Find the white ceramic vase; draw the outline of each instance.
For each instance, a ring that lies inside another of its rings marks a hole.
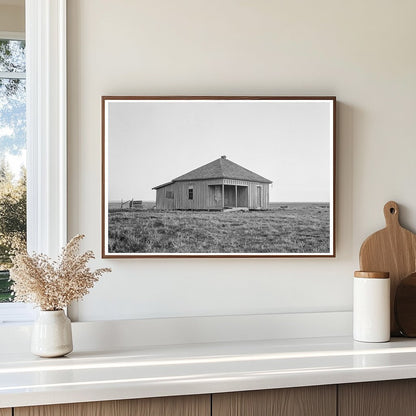
[[[57,311],[40,311],[38,319],[35,322],[33,328],[31,344],[31,352],[37,356],[50,358],[63,356],[69,353],[73,350],[72,335],[71,322],[62,309]]]

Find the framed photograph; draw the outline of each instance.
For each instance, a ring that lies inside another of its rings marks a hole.
[[[256,96],[240,97],[104,96],[102,100],[102,254],[105,258],[136,257],[335,257],[335,97],[284,97]]]

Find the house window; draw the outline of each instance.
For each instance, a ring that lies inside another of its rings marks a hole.
[[[174,192],[172,191],[166,191],[166,198],[169,199],[174,199]]]
[[[11,257],[16,246],[21,247],[26,245],[26,115],[26,64],[25,41],[21,39],[0,39],[0,303],[12,302],[8,269],[11,267]]]
[[[189,186],[191,187],[188,187],[188,198],[189,200],[193,200],[194,197],[194,193],[193,186]]]

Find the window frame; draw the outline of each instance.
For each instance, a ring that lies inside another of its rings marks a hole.
[[[1,39],[12,40],[25,40],[25,32],[20,32],[4,31],[0,31],[0,37]]]
[[[66,0],[25,0],[25,6],[27,105],[27,241],[28,251],[42,252],[55,258],[67,240],[67,111],[66,38]],[[0,323],[20,323],[33,320],[34,312],[30,305],[15,303],[3,303],[0,310]],[[1,32],[8,34],[10,39],[13,32]]]
[[[67,127],[66,54],[66,0],[26,0],[27,97],[27,127],[28,157],[27,164],[28,186],[28,250],[42,252],[55,258],[67,240]]]

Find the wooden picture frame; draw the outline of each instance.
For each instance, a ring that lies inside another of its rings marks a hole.
[[[102,96],[102,258],[187,257],[335,257],[335,164],[336,97],[329,96]]]

